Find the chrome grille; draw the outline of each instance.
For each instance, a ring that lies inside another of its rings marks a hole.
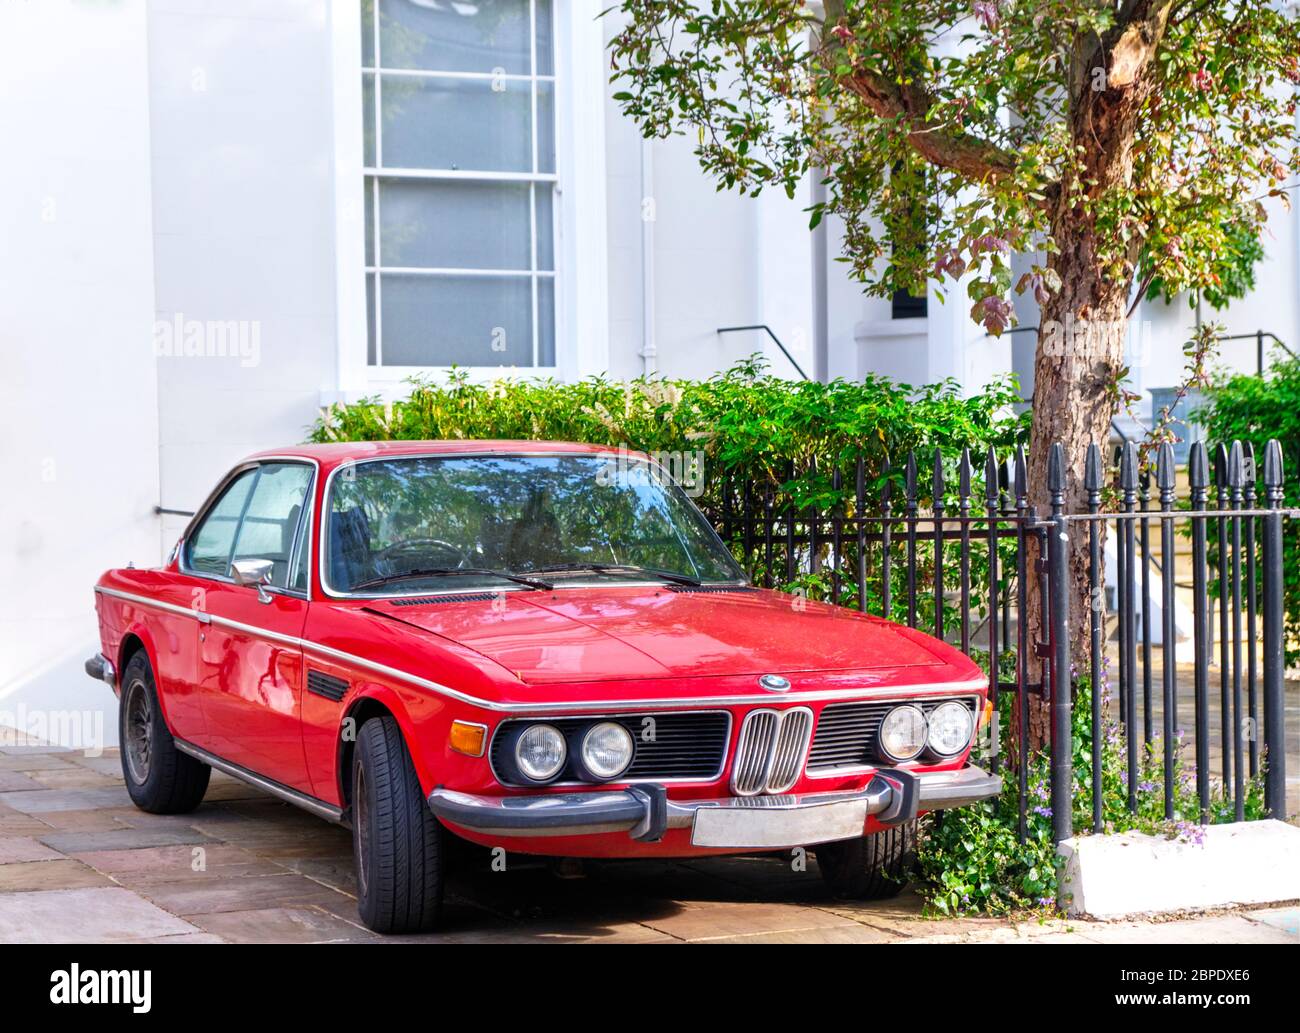
[[[807,753],[812,725],[812,712],[804,706],[784,711],[757,709],[747,714],[738,738],[731,782],[732,791],[739,796],[752,796],[762,792],[781,793],[790,788],[799,777]]]

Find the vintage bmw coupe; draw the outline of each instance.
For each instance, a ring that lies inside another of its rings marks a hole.
[[[377,931],[424,931],[438,922],[449,833],[484,846],[560,858],[683,857],[812,848],[832,893],[865,898],[897,892],[913,844],[918,813],[975,802],[998,793],[1000,780],[968,762],[986,707],[987,679],[968,657],[936,639],[871,616],[751,586],[723,543],[684,492],[650,458],[574,443],[456,441],[306,445],[254,455],[231,470],[203,505],[161,569],[111,569],[95,586],[102,648],[85,666],[119,695],[122,769],[131,797],[146,812],[181,813],[200,805],[213,767],[353,830],[360,917]]]

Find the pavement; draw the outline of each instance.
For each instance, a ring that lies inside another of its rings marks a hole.
[[[215,771],[204,804],[187,816],[156,816],[134,809],[124,786],[116,749],[94,756],[47,745],[24,745],[0,731],[0,942],[461,942],[648,943],[724,942],[875,943],[966,942],[1045,943],[1247,942],[1300,943],[1300,906],[1257,908],[1163,921],[1115,922],[926,918],[920,897],[910,890],[891,901],[858,903],[833,900],[826,894],[812,857],[801,867],[787,857],[764,856],[677,862],[615,862],[566,870],[520,855],[506,855],[505,871],[496,871],[489,853],[464,846],[455,853],[442,931],[419,937],[380,937],[364,928],[357,917],[350,834]]]

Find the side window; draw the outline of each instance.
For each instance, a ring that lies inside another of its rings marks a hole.
[[[305,593],[309,591],[312,518],[314,507],[310,496],[306,501],[307,511],[302,521],[301,530],[294,548],[294,552],[291,559],[289,588]]]
[[[246,559],[270,559],[273,563],[272,586],[284,588],[288,583],[291,551],[297,526],[313,471],[309,465],[293,463],[273,463],[262,466],[238,530],[231,562]]]
[[[258,472],[255,467],[238,475],[230,484],[221,497],[186,543],[184,566],[197,573],[224,576],[228,574],[237,530]]]

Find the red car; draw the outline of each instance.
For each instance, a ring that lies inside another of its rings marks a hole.
[[[361,917],[376,931],[423,930],[436,925],[442,894],[446,834],[526,854],[589,858],[678,857],[812,848],[834,893],[862,897],[896,893],[920,814],[996,795],[1001,781],[967,762],[986,709],[987,678],[968,657],[938,640],[871,616],[751,586],[698,508],[649,458],[579,444],[457,441],[305,445],[255,455],[231,470],[197,513],[162,569],[111,569],[95,586],[103,651],[85,665],[119,694],[123,774],[134,802],[151,813],[181,813],[199,805],[213,767],[353,830]]]

